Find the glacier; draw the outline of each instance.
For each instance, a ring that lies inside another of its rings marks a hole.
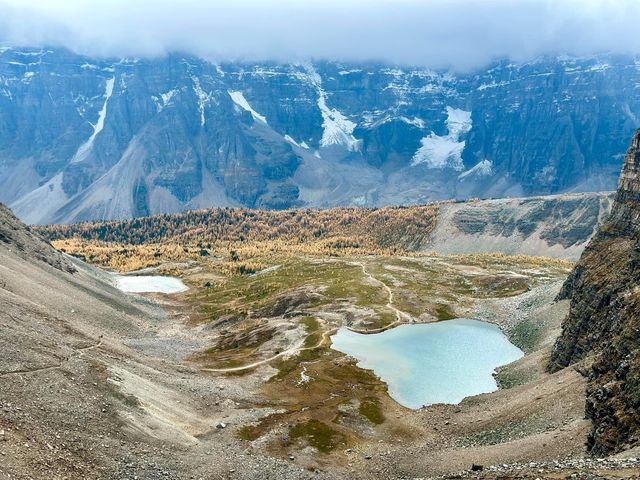
[[[412,166],[425,164],[430,168],[444,168],[448,167],[458,171],[464,171],[464,166],[462,159],[462,153],[466,144],[465,140],[460,140],[461,136],[469,132],[472,127],[471,112],[446,106],[447,119],[445,124],[449,133],[444,136],[440,136],[432,132],[427,136],[421,139],[421,145],[412,158]]]

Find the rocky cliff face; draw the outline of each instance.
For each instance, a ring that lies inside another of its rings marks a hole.
[[[589,385],[587,391],[586,414],[593,422],[594,427],[587,444],[594,453],[606,453],[640,443],[640,130],[637,130],[626,155],[615,202],[610,216],[591,242],[565,285],[561,295],[571,299],[570,313],[563,323],[562,333],[554,348],[550,364],[551,371],[563,368],[584,358],[594,358],[589,373]]]
[[[0,199],[28,223],[63,222],[88,219],[127,218],[146,214],[216,206],[283,208],[296,206],[379,205],[457,198],[545,194],[568,191],[613,189],[628,137],[640,122],[640,62],[634,58],[550,58],[524,64],[498,62],[479,72],[457,75],[418,68],[393,68],[382,65],[348,65],[331,62],[308,64],[213,64],[197,58],[175,55],[147,60],[86,58],[63,50],[41,50],[4,47],[0,51]]]

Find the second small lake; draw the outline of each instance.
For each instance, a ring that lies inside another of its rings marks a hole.
[[[188,287],[178,278],[166,276],[148,276],[140,275],[136,276],[130,275],[116,275],[116,287],[124,292],[137,293],[153,293],[153,292],[169,294],[176,293],[188,290]]]
[[[497,390],[497,385],[493,375],[496,368],[521,358],[524,352],[510,342],[499,327],[485,322],[467,319],[457,319],[428,324],[402,325],[378,334],[359,334],[342,327],[332,338],[332,348],[356,358],[361,368],[373,370],[388,386],[389,394],[399,403],[409,408],[416,408],[437,403],[457,404],[466,397]]]

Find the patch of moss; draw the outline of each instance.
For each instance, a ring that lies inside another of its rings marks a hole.
[[[511,441],[531,435],[539,433],[547,429],[550,425],[545,422],[541,422],[535,418],[529,418],[523,421],[505,424],[491,430],[487,430],[474,433],[465,437],[457,443],[461,446],[467,447],[474,446],[484,446],[495,445]]]
[[[526,384],[535,378],[535,374],[532,372],[507,366],[499,369],[495,376],[496,381],[501,389],[507,389]]]
[[[242,366],[252,362],[261,346],[272,338],[275,332],[275,328],[261,328],[257,325],[251,325],[240,331],[228,333],[219,339],[216,345],[194,355],[194,359],[204,362],[208,365],[217,368],[233,368]]]
[[[384,386],[385,384],[381,382],[371,370],[363,369],[359,367],[353,362],[351,363],[346,363],[334,364],[327,367],[325,371],[327,375],[338,382],[343,385],[355,384],[371,386],[373,387]]]
[[[228,371],[223,373],[224,376],[229,377],[241,377],[255,372],[256,368],[246,368],[248,369],[234,370]]]
[[[247,425],[240,428],[237,433],[238,437],[243,440],[250,441],[254,441],[262,435],[261,429],[259,427],[252,425]]]
[[[435,315],[438,320],[449,320],[457,318],[455,313],[449,304],[437,304],[435,307]]]
[[[340,446],[346,446],[346,437],[342,434],[325,423],[315,419],[311,419],[303,423],[290,427],[289,432],[290,439],[304,439],[310,445],[314,447],[323,453],[328,453]]]
[[[537,323],[529,319],[526,319],[514,326],[509,334],[510,340],[511,342],[526,352],[532,351],[542,338],[543,328],[542,323]]]
[[[534,280],[528,276],[515,276],[511,274],[504,274],[497,272],[492,274],[473,276],[472,281],[476,288],[477,295],[482,298],[502,298],[514,296],[527,292]]]
[[[304,347],[306,348],[310,348],[315,346],[319,344],[322,338],[322,335],[318,332],[307,336],[304,342]]]
[[[284,378],[299,367],[300,363],[313,361],[320,357],[323,353],[321,349],[313,349],[309,350],[303,350],[298,355],[285,359],[279,358],[270,363],[280,371],[275,376],[271,377],[270,381],[276,381]]]
[[[311,334],[317,332],[319,328],[319,323],[317,319],[313,317],[308,316],[301,319],[301,323],[305,326],[308,334]]]
[[[379,400],[375,397],[368,397],[361,400],[359,408],[359,413],[370,421],[375,424],[382,424],[385,420],[384,414],[383,414]]]
[[[304,347],[308,348],[316,346],[321,341],[322,337],[322,332],[318,329],[320,328],[320,324],[316,318],[312,317],[305,317],[300,321],[305,327],[308,334],[304,342]]]

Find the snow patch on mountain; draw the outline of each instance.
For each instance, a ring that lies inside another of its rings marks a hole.
[[[321,88],[319,91],[320,95],[318,99],[318,107],[320,108],[323,119],[323,124],[324,132],[320,143],[324,148],[333,145],[340,145],[344,146],[350,151],[358,151],[360,148],[360,141],[353,136],[353,132],[357,124],[351,121],[336,109],[330,109],[326,103],[326,94]]]
[[[471,113],[472,112],[450,107],[446,108],[448,117],[446,121],[446,125],[449,131],[449,135],[459,138],[460,136],[469,132],[472,126]]]
[[[465,145],[465,141],[460,139],[461,136],[469,132],[472,126],[471,116],[471,112],[446,106],[447,118],[445,123],[448,130],[448,134],[444,136],[440,136],[432,132],[427,136],[421,139],[421,147],[417,150],[412,159],[412,165],[426,164],[429,168],[444,168],[448,167],[458,171],[464,171],[464,166],[462,160],[462,155]]]
[[[284,136],[284,139],[290,143],[298,147],[306,149],[309,149],[309,146],[303,141],[299,143],[295,141],[292,137],[287,134],[287,135]]]
[[[362,118],[361,125],[368,128],[377,128],[384,124],[392,122],[400,121],[418,128],[423,129],[426,127],[425,121],[417,117],[410,118],[402,115],[398,116],[394,114],[386,114],[385,116],[383,111],[377,110],[376,111],[363,113]]]
[[[54,52],[50,50],[45,50],[41,49],[38,51],[16,51],[17,54],[23,56],[40,57],[44,56],[48,54],[53,54]]]
[[[464,167],[460,158],[466,142],[459,142],[448,136],[440,136],[433,133],[421,140],[421,146],[412,158],[412,165],[426,164],[429,168],[443,168],[450,167],[458,171],[462,171]]]
[[[158,113],[162,111],[171,101],[174,96],[179,92],[176,88],[171,90],[160,94],[160,96],[151,96],[156,106]]]
[[[462,173],[458,177],[458,179],[461,180],[471,176],[475,176],[480,177],[493,175],[493,163],[489,160],[485,159],[480,162],[470,169]]]
[[[268,125],[266,118],[262,115],[256,112],[251,106],[246,99],[241,91],[228,91],[229,96],[230,96],[234,103],[244,110],[250,112],[254,119]]]
[[[106,80],[106,84],[104,97],[105,99],[102,107],[99,113],[99,116],[96,124],[91,124],[93,128],[93,132],[89,139],[80,146],[72,158],[70,163],[79,163],[86,159],[88,155],[92,150],[95,139],[99,133],[103,130],[107,112],[108,103],[113,93],[115,81],[115,77]]]
[[[498,88],[506,86],[512,83],[513,82],[508,81],[504,81],[498,82],[492,81],[489,83],[484,83],[478,86],[476,90],[481,91],[494,88]]]
[[[363,71],[360,69],[350,69],[348,70],[342,70],[337,73],[340,75],[347,75],[355,73],[359,73]]]
[[[580,65],[573,67],[565,67],[564,71],[568,74],[578,74],[585,73],[604,72],[612,67],[606,63],[598,63],[586,66]]]
[[[404,122],[422,129],[425,128],[425,122],[421,119],[417,117],[409,118],[405,116],[400,116],[399,119]]]
[[[410,106],[416,95],[429,95],[437,93],[445,95],[455,95],[455,90],[453,87],[456,82],[456,78],[449,74],[442,74],[429,70],[413,70],[406,72],[399,69],[384,69],[380,71],[390,77],[389,82],[382,90],[393,92],[396,97],[396,107]]]
[[[198,100],[198,108],[200,115],[200,123],[201,127],[204,127],[206,122],[205,115],[205,107],[211,99],[211,94],[204,91],[201,86],[200,79],[195,76],[191,77],[194,87],[194,92]]]
[[[322,87],[322,79],[311,64],[304,67],[307,71],[306,78],[315,88],[318,95],[317,104],[323,119],[323,134],[320,143],[320,147],[328,147],[336,145],[346,147],[347,150],[354,152],[360,150],[361,141],[352,136],[357,124],[349,119],[335,108],[330,108],[327,104],[327,94]]]
[[[214,66],[216,70],[216,73],[221,77],[225,77],[225,72],[218,63],[213,63]]]
[[[265,66],[255,66],[252,70],[248,72],[242,71],[238,73],[239,79],[242,79],[245,74],[250,76],[263,78],[264,79],[286,75],[286,73],[277,69],[264,67]]]

